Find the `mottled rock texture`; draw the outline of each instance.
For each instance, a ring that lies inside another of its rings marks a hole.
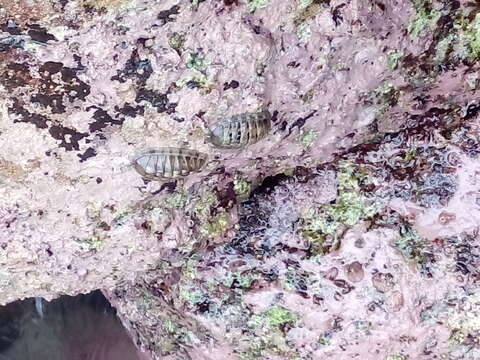
[[[110,298],[138,345],[156,359],[460,359],[479,358],[478,221],[480,217],[478,78],[480,47],[480,5],[467,1],[194,0],[190,1],[90,0],[52,1],[0,0],[0,303],[37,295],[48,299],[100,289]],[[145,182],[129,163],[136,153],[155,147],[183,147],[210,155],[204,170],[171,183]],[[264,107],[273,115],[272,129],[262,141],[240,150],[218,150],[206,141],[209,126],[220,118]]]

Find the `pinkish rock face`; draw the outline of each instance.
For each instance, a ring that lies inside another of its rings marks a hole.
[[[396,360],[442,357],[450,359],[480,359],[478,348],[478,292],[479,148],[478,94],[479,19],[477,6],[471,2],[405,1],[400,2],[280,0],[205,1],[85,0],[35,2],[16,0],[0,5],[0,304],[31,296],[54,297],[103,289],[116,306],[134,341],[155,358],[235,359],[352,358]],[[144,181],[131,166],[133,155],[159,146],[190,149],[209,155],[204,167],[175,182]],[[271,129],[257,142],[236,150],[218,149],[208,142],[208,128],[218,119],[265,108],[272,114]]]

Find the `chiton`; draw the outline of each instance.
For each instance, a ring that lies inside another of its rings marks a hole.
[[[242,148],[257,142],[266,136],[270,129],[271,125],[271,116],[267,109],[263,109],[262,111],[256,112],[237,114],[225,119],[221,119],[215,123],[209,128],[210,132],[209,139],[212,144],[218,148],[233,149]]]
[[[194,172],[200,171],[207,161],[207,155],[203,153],[193,150],[180,148],[166,147],[146,151],[136,156],[133,161],[133,165],[136,171],[143,177],[150,180],[167,180],[176,178],[186,176]]]

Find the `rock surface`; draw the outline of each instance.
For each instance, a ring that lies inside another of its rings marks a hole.
[[[478,221],[480,217],[478,63],[480,52],[480,7],[468,1],[413,1],[227,0],[157,1],[131,0],[0,1],[0,304],[36,295],[49,299],[102,289],[115,306],[137,344],[155,359],[320,359],[328,357],[398,360],[407,359],[474,359],[479,357]],[[169,184],[142,180],[130,164],[132,157],[142,150],[164,146],[201,150],[209,156],[204,170]],[[265,106],[274,117],[271,132],[257,144],[235,151],[219,150],[206,141],[207,128],[219,118],[257,110]]]

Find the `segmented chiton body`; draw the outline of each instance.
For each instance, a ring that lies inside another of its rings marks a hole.
[[[266,136],[271,126],[271,116],[267,109],[264,109],[260,112],[238,114],[226,119],[219,120],[210,127],[210,142],[215,146],[221,148],[231,148],[229,149],[241,148],[249,145],[255,143]]]
[[[205,164],[207,159],[207,155],[203,153],[194,150],[168,147],[164,147],[144,152],[135,157],[133,164],[137,172],[143,177],[152,180],[167,180],[189,175],[191,173],[199,171]]]

